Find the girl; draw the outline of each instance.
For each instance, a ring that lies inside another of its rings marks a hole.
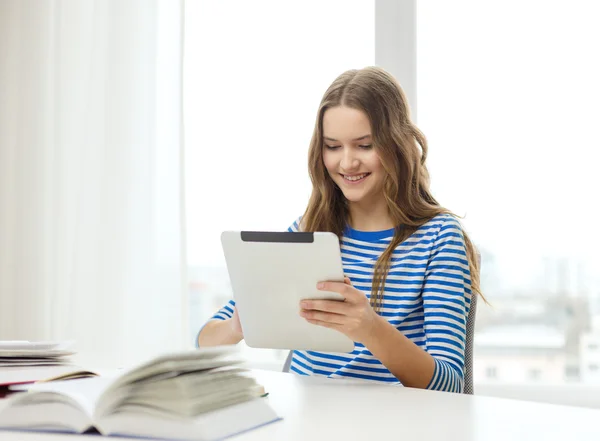
[[[474,248],[456,218],[436,201],[430,192],[426,161],[428,148],[425,137],[411,122],[405,95],[393,77],[381,68],[369,67],[343,73],[331,85],[322,98],[309,150],[309,173],[314,188],[305,214],[290,227],[289,231],[328,231],[338,234],[346,278],[344,283],[322,282],[317,288],[342,294],[346,301],[306,300],[301,302],[299,313],[310,323],[339,330],[355,341],[355,349],[350,355],[294,350],[290,371],[304,375],[320,375],[334,378],[353,377],[413,387],[462,392],[467,317],[472,296],[479,293],[477,258]],[[243,337],[234,301],[229,301],[199,332],[197,345],[236,344]]]

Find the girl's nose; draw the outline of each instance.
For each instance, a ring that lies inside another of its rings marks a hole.
[[[343,154],[340,164],[341,168],[346,171],[353,171],[358,167],[359,163],[358,159],[353,153],[351,149],[345,148]]]

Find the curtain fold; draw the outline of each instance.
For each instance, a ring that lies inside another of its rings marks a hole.
[[[181,85],[183,2],[166,0],[71,0],[37,1],[3,0],[0,4],[0,340],[75,339],[81,362],[111,366],[129,364],[161,352],[185,347],[187,309],[181,119]]]

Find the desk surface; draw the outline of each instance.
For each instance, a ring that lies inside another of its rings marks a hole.
[[[600,440],[600,410],[529,402],[428,391],[347,380],[336,380],[265,371],[255,371],[256,376],[269,392],[269,400],[283,420],[231,438],[236,441],[265,440],[307,440],[364,439],[368,440],[391,439],[422,440],[493,440],[530,441],[535,439],[554,440]],[[16,432],[0,432],[0,441],[73,441],[77,439],[91,439],[77,436]]]
[[[368,440],[391,439],[420,440],[492,440],[531,441],[536,439],[553,440],[600,440],[600,410],[520,401],[497,398],[472,396],[421,390],[386,385],[309,377],[299,377],[293,374],[257,371],[257,377],[270,393],[270,401],[284,420],[239,436],[234,440],[280,440],[363,439]]]

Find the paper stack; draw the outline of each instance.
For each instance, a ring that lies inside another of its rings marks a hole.
[[[38,366],[63,365],[71,362],[67,357],[74,354],[69,348],[73,342],[41,342],[19,341],[0,341],[0,367],[15,367]]]
[[[18,341],[0,341],[0,399],[9,393],[8,389],[10,385],[31,383],[48,378],[69,373],[78,369],[71,362],[69,356],[76,353],[70,349],[72,342],[40,342]]]

